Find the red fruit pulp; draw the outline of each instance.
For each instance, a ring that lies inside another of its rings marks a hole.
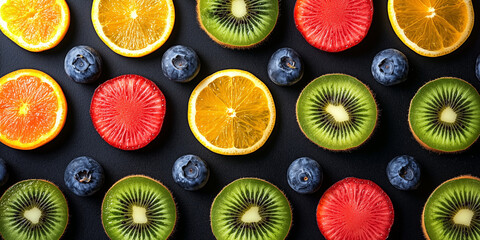
[[[135,150],[144,147],[154,139],[159,133],[163,124],[166,108],[166,102],[163,94],[157,86],[151,81],[143,77],[136,75],[123,75],[107,81],[99,86],[95,91],[92,100],[90,108],[90,112],[94,127],[102,138],[111,145],[117,148],[125,150]]]
[[[294,17],[296,26],[308,43],[315,47],[328,52],[337,52],[345,50],[356,45],[364,39],[371,25],[373,14],[373,4],[372,0],[297,0],[294,11]]]
[[[371,181],[352,177],[341,180],[328,189],[323,195],[317,207],[317,223],[321,232],[327,240],[334,240],[338,239],[347,240],[383,240],[387,238],[394,220],[394,209],[391,201],[387,194],[377,185]]]

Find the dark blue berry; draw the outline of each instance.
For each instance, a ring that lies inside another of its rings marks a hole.
[[[198,57],[196,53],[192,48],[180,45],[176,45],[168,49],[164,54],[162,58],[162,70],[164,75],[169,79],[173,81],[180,82],[188,82],[192,80],[198,73],[200,69],[200,62]]]
[[[98,162],[91,158],[86,156],[82,156],[72,160],[67,167],[65,171],[64,178],[65,183],[68,188],[75,194],[79,196],[89,196],[93,194],[99,190],[102,186],[104,182],[104,171],[102,167]]]
[[[402,190],[412,190],[417,188],[420,182],[420,177],[421,173],[419,165],[412,156],[404,155],[402,156],[398,156],[390,161],[387,167],[387,176],[391,184],[396,188]]]
[[[477,79],[479,79],[480,81],[480,55],[479,55],[476,60],[475,69],[475,71]]]
[[[314,160],[310,158],[306,157],[301,157],[292,162],[287,171],[287,179],[288,183],[292,189],[299,193],[305,194],[310,193],[317,191],[320,187],[323,180],[323,172],[321,166]]]
[[[276,51],[271,57],[269,61],[267,69],[269,78],[276,84],[282,86],[289,86],[294,84],[298,82],[302,78],[304,70],[301,58],[298,53],[294,50],[290,48],[281,48]]]
[[[206,163],[202,159],[197,156],[193,155],[184,155],[176,160],[173,166],[172,173],[174,181],[180,186],[185,189],[190,191],[199,189],[203,187],[207,183],[209,176],[209,169]]]
[[[6,163],[1,157],[0,159],[0,187],[4,185],[8,180],[9,175],[7,169]]]
[[[395,49],[387,49],[378,53],[374,58],[372,63],[371,70],[373,76],[376,81],[383,85],[388,86],[394,85],[406,81],[408,73],[409,68],[408,61],[405,55],[401,52]]]
[[[94,82],[98,79],[101,74],[102,68],[102,61],[100,56],[98,52],[94,49],[90,47],[86,46],[76,46],[70,50],[67,54],[65,58],[64,64],[64,68],[67,75],[73,80],[78,83],[90,83]]]

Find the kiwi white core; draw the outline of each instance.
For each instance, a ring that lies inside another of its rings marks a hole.
[[[436,13],[435,12],[435,8],[431,7],[429,7],[427,12],[430,14],[425,17],[427,18],[431,18],[435,17]]]
[[[449,107],[447,107],[441,111],[440,115],[440,119],[442,122],[449,123],[455,123],[457,116],[457,115],[453,109]]]
[[[249,209],[242,215],[241,220],[242,222],[247,223],[253,223],[258,222],[262,220],[262,218],[259,213],[259,207],[255,206],[253,206]]]
[[[338,122],[344,122],[350,120],[350,117],[348,113],[345,108],[341,105],[338,105],[328,104],[326,107],[325,111],[331,115],[337,123]]]
[[[455,215],[453,219],[454,223],[459,225],[470,226],[474,213],[472,210],[468,209],[460,209]]]
[[[148,222],[148,220],[146,214],[146,210],[144,207],[134,206],[132,208],[132,214],[133,222],[139,224],[144,224]]]
[[[231,11],[234,16],[238,18],[241,18],[247,15],[247,6],[244,0],[233,0],[231,6]]]
[[[19,107],[18,112],[20,115],[24,115],[28,113],[29,109],[28,103],[21,103],[23,104]]]
[[[23,215],[25,218],[33,224],[38,224],[40,221],[42,215],[42,211],[38,208],[36,207],[34,207],[30,209],[25,211]]]

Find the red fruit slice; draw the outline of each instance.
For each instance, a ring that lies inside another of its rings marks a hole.
[[[95,129],[106,142],[117,148],[125,150],[135,150],[143,147],[150,143],[157,136],[161,129],[166,111],[166,102],[163,94],[153,82],[143,77],[136,75],[123,75],[107,81],[99,86],[95,91],[92,100],[90,108],[90,113]]]
[[[337,52],[345,50],[356,45],[363,40],[369,29],[372,21],[373,11],[373,4],[372,0],[297,0],[294,11],[294,17],[296,26],[308,43],[315,47],[328,52]]]
[[[383,240],[387,238],[394,220],[394,211],[392,203],[387,194],[377,185],[371,181],[350,177],[342,180],[333,185],[324,193],[317,207],[317,223],[322,234],[328,240]]]

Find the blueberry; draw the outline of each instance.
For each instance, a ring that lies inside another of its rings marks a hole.
[[[102,69],[102,63],[101,58],[98,52],[94,49],[90,47],[86,46],[76,46],[70,50],[67,54],[65,58],[64,64],[64,68],[67,75],[73,80],[78,83],[92,83],[96,81],[99,77],[101,73]]]
[[[480,55],[479,55],[476,60],[475,69],[475,71],[477,79],[479,79],[480,81]]]
[[[176,160],[173,166],[172,173],[174,181],[183,188],[190,191],[199,189],[203,187],[207,182],[210,174],[209,169],[206,163],[202,159],[197,156],[193,155],[184,155]]]
[[[93,194],[99,190],[102,186],[104,181],[104,171],[102,167],[98,162],[91,158],[86,156],[82,156],[72,160],[67,167],[64,174],[64,180],[67,187],[75,194],[79,196],[89,196]]]
[[[371,70],[373,76],[376,81],[383,85],[388,86],[394,85],[406,81],[408,73],[409,68],[408,61],[405,55],[401,52],[395,49],[385,49],[377,54],[374,58],[372,63]]]
[[[305,194],[310,193],[317,191],[320,187],[323,180],[323,174],[321,166],[314,160],[310,158],[306,157],[301,157],[292,162],[287,171],[287,179],[288,183],[292,189],[299,193]]]
[[[301,58],[298,53],[294,50],[290,48],[281,48],[276,51],[271,57],[269,61],[267,69],[269,77],[275,84],[282,86],[289,86],[294,84],[298,82],[302,78],[304,70]]]
[[[180,82],[188,82],[192,80],[198,73],[200,69],[200,62],[198,57],[196,53],[192,48],[180,45],[176,45],[168,49],[164,54],[162,58],[162,70],[164,75],[169,79],[173,81]]]
[[[390,161],[387,167],[387,176],[391,184],[396,188],[402,190],[412,190],[417,188],[420,182],[420,176],[421,174],[419,165],[412,156],[404,155],[402,156],[398,156]]]
[[[6,165],[6,163],[1,157],[0,160],[0,187],[4,185],[8,180],[8,176],[9,177]]]

